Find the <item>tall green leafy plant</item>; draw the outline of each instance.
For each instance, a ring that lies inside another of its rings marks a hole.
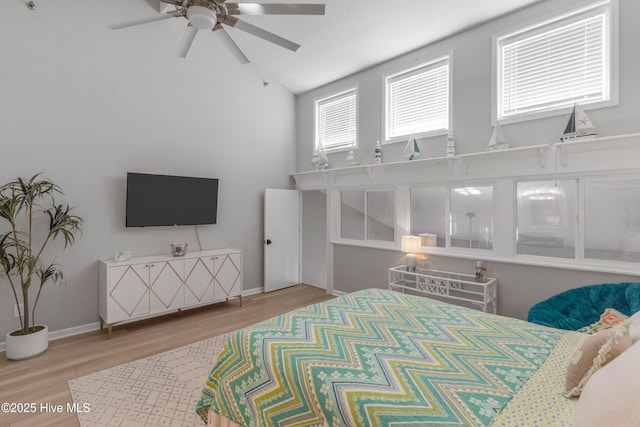
[[[50,180],[38,174],[29,179],[18,178],[0,186],[0,217],[8,223],[8,227],[0,226],[0,270],[0,277],[6,278],[10,285],[17,305],[23,304],[23,308],[19,310],[21,333],[25,335],[36,331],[35,318],[36,307],[43,287],[49,281],[57,282],[63,278],[63,273],[55,262],[44,262],[42,259],[45,248],[52,241],[58,238],[63,238],[65,249],[74,243],[76,235],[82,232],[83,219],[71,213],[72,208],[67,204],[57,204],[55,196],[63,194],[61,188]],[[40,216],[47,218],[49,223],[48,232],[42,233],[35,223]],[[35,282],[38,287],[34,302],[30,304],[29,289]]]

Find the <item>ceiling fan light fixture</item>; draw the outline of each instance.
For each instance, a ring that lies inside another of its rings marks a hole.
[[[206,7],[200,6],[190,6],[187,10],[187,18],[192,26],[200,30],[211,30],[216,25],[217,21],[217,17],[215,11]]]

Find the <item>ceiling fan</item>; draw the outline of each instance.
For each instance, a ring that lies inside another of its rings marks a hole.
[[[185,17],[189,23],[177,53],[178,57],[186,57],[195,37],[199,30],[210,30],[220,35],[222,41],[230,50],[240,63],[244,64],[250,61],[229,35],[224,26],[232,27],[250,34],[295,52],[300,45],[259,27],[237,18],[238,15],[325,15],[325,4],[317,4],[269,3],[271,4],[226,2],[226,0],[161,0],[162,2],[174,5],[177,9],[156,17],[114,25],[109,27],[116,30],[167,19]]]

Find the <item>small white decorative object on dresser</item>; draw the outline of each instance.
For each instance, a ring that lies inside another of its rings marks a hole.
[[[242,250],[227,248],[223,249],[190,252],[178,258],[171,255],[165,255],[133,258],[120,262],[113,260],[99,261],[99,312],[102,328],[105,324],[108,328],[108,337],[111,338],[113,325],[161,315],[173,311],[180,313],[182,309],[206,305],[236,297],[242,306]]]
[[[406,266],[397,266],[389,269],[389,289],[404,292],[420,295],[429,296],[448,302],[478,308],[487,313],[491,305],[493,314],[497,314],[497,282],[495,278],[486,277],[476,280],[476,276],[472,275],[445,271],[416,269],[415,271],[407,271]]]

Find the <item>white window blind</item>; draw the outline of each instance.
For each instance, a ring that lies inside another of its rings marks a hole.
[[[498,111],[498,119],[507,118],[523,114],[548,111],[563,108],[578,103],[582,105],[610,100],[609,29],[607,10],[599,7],[585,12],[581,12],[547,24],[513,35],[509,35],[498,39],[499,58]]]
[[[408,136],[412,134],[417,135],[447,130],[449,126],[449,56],[421,66],[386,77],[386,140]]]
[[[321,146],[327,151],[354,148],[357,144],[357,93],[355,88],[315,101],[315,126],[316,130],[315,141],[316,152]]]

